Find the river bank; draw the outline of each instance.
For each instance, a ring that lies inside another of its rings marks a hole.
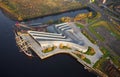
[[[3,12],[7,13],[5,14],[10,16],[9,17],[13,18],[11,19],[16,19],[17,21],[18,15],[11,10],[10,9],[10,8],[5,5],[1,2],[0,3],[0,8]]]
[[[65,3],[64,6],[62,6],[63,4],[61,3],[59,4],[62,4],[57,6],[58,2],[57,1],[53,3],[57,5],[53,7],[53,6],[50,5],[52,4],[47,5],[49,4],[46,3],[42,3],[45,5],[38,5],[33,6],[32,2],[31,5],[29,7],[26,5],[22,4],[22,1],[20,5],[20,2],[19,4],[11,2],[6,4],[4,2],[0,2],[0,8],[6,12],[7,12],[9,16],[10,16],[15,20],[21,21],[31,19],[42,17],[53,15],[54,15],[67,12],[78,10],[85,9],[89,7],[81,6],[81,3],[77,2],[70,2],[66,3],[66,4],[70,6],[66,6]],[[42,7],[41,8],[33,8],[38,6],[38,7]],[[23,7],[26,6],[28,7]],[[49,7],[50,8],[46,8],[48,7]],[[61,0],[60,2],[62,2]],[[50,7],[49,6],[51,6],[52,7]],[[44,9],[43,7],[44,6]],[[30,7],[32,8],[29,8]]]
[[[29,18],[25,18],[23,19],[19,18],[19,15],[18,15],[11,10],[7,9],[6,6],[2,5],[4,6],[0,6],[0,7],[3,12],[4,14],[5,12],[5,16],[6,15],[10,18],[14,20],[21,21],[27,21],[36,19],[40,18],[44,18],[44,17],[57,15],[62,14],[69,12],[72,12],[82,10],[92,11],[94,14],[92,15],[96,16],[96,12],[92,9],[88,7],[83,7],[71,10],[68,10],[56,13],[49,14],[41,16],[37,16]],[[0,3],[0,5],[1,5],[1,4]]]

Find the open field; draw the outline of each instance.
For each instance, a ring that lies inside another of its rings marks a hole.
[[[96,44],[96,41],[89,35],[87,31],[83,30],[82,33],[94,44]]]
[[[43,16],[47,15],[54,14],[61,12],[63,12],[76,9],[81,8],[81,3],[76,1],[71,1],[67,0],[63,1],[65,0],[21,0],[23,1],[19,0],[2,0],[4,1],[0,2],[0,6],[4,9],[8,11],[9,11],[9,13],[17,15],[16,18],[19,20],[27,19],[32,18]]]
[[[107,31],[109,31],[109,33],[111,33],[112,36],[116,37],[117,39],[120,39],[120,33],[118,32],[113,25],[111,25],[107,22],[106,21],[100,21],[89,26],[89,29],[93,34],[95,34],[97,38],[101,40],[104,41],[105,38],[103,36],[99,34],[99,32],[95,31],[95,29],[101,27],[101,26],[104,27]],[[108,32],[107,33],[108,33]]]
[[[104,37],[103,37],[98,33],[100,32],[96,32],[95,27],[91,26],[89,26],[88,29],[97,37],[100,41],[104,41],[105,40]]]

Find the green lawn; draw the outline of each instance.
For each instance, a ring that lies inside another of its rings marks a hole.
[[[94,18],[87,18],[86,20],[89,24],[92,23],[96,22],[97,19],[101,17],[101,15],[98,11],[97,14]]]
[[[96,44],[96,42],[85,30],[81,32],[83,33],[81,34],[83,34],[94,44]]]
[[[55,46],[53,47],[47,48],[41,51],[44,53],[47,53],[52,51],[57,47]]]
[[[95,28],[102,26],[106,28],[111,34],[111,35],[117,37],[115,38],[120,39],[120,33],[115,27],[115,25],[111,25],[111,24],[105,21],[99,21],[89,26],[90,31],[96,35],[96,37],[97,37],[102,40],[104,40],[104,38],[95,31]]]
[[[64,46],[61,48],[59,49],[72,49],[70,47]]]
[[[41,52],[46,53],[53,51],[53,49],[51,50],[46,49]]]
[[[109,55],[109,50],[108,50],[104,47],[100,47],[100,49],[104,55]]]
[[[91,64],[91,62],[88,58],[84,58],[86,59],[83,59],[86,63]]]
[[[77,27],[81,28],[85,28],[84,27],[83,25],[79,23],[75,23]]]
[[[112,60],[114,64],[118,66],[118,68],[120,68],[120,64],[119,60],[120,56],[114,56],[110,55],[110,59]]]
[[[92,25],[87,28],[100,40],[100,41],[104,41],[105,39],[105,38],[101,36],[98,32],[95,31],[96,26],[95,26]]]
[[[89,64],[91,64],[91,61],[87,58],[85,56],[83,60],[82,58],[82,54],[74,54],[77,56],[82,60]]]
[[[89,47],[87,52],[84,54],[90,55],[91,55],[91,56],[95,54],[95,52],[93,48],[91,47]]]

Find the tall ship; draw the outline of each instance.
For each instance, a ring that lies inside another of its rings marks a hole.
[[[19,23],[17,22],[15,25],[14,29],[15,37],[16,42],[20,50],[20,52],[23,52],[28,56],[32,57],[33,56],[32,52],[33,54],[32,50],[33,51],[31,48],[30,42],[29,44],[27,40],[26,41],[27,38],[25,37],[29,36],[28,32],[26,32],[32,30],[36,31],[40,31],[45,30],[43,28],[47,25],[43,25],[45,26],[41,28],[40,24],[41,26],[41,23],[29,24],[27,24],[23,22]]]

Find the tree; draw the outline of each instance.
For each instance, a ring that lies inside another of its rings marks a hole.
[[[23,19],[20,15],[18,18],[19,21],[22,21]]]
[[[80,55],[82,56],[80,57],[82,60],[86,58],[84,55]]]
[[[60,50],[61,49],[63,48],[63,44],[61,43],[59,46]]]

